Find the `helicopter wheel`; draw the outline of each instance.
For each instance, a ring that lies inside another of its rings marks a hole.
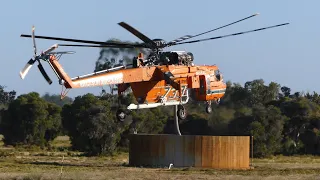
[[[211,105],[207,105],[206,107],[206,111],[209,115],[212,111],[212,106]]]
[[[205,111],[206,109],[206,111],[209,115],[212,111],[212,105],[211,107],[212,102],[211,101],[207,101]]]
[[[126,114],[124,110],[120,109],[118,109],[116,113],[117,120],[121,122],[125,122],[124,121],[126,117]]]
[[[220,98],[216,100],[215,102],[218,106],[220,104]]]
[[[177,115],[180,120],[182,120],[186,119],[187,113],[186,115],[186,111],[184,107],[185,106],[179,105],[178,106]]]

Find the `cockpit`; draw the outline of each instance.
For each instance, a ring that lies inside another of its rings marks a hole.
[[[219,70],[219,69],[215,70],[214,69],[214,74],[217,80],[220,81],[222,80],[222,76]]]

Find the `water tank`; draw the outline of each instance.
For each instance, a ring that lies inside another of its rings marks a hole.
[[[195,167],[204,168],[227,169],[249,169],[250,163],[249,153],[250,145],[250,136],[203,136],[185,135],[181,136],[175,135],[161,135],[157,134],[153,135],[147,134],[134,134],[130,136],[129,159],[129,165],[133,166],[156,167],[169,167],[169,165],[173,163],[173,167]]]

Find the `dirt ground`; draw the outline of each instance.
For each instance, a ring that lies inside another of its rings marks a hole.
[[[80,152],[60,151],[43,151],[36,149],[17,149],[10,147],[2,147],[0,149],[0,179],[18,179],[22,180],[27,179],[37,179],[41,180],[48,179],[81,179],[93,179],[97,180],[108,179],[182,179],[238,179],[242,180],[253,179],[291,179],[316,179],[320,180],[320,156],[296,156],[292,157],[278,156],[267,159],[253,159],[253,169],[249,170],[218,170],[208,169],[186,168],[154,168],[132,167],[128,167],[128,153],[121,153],[112,157],[88,157],[82,156]],[[58,137],[53,144],[54,146],[65,147],[69,146],[68,137]]]

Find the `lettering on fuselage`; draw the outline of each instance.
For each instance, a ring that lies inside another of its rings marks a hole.
[[[196,75],[205,75],[207,73],[204,71],[198,71],[197,70]]]
[[[123,82],[123,74],[121,73],[117,73],[119,74],[116,74],[105,76],[98,77],[90,79],[82,80],[79,82],[79,86],[81,87],[85,87],[100,86],[114,84],[118,84]]]

